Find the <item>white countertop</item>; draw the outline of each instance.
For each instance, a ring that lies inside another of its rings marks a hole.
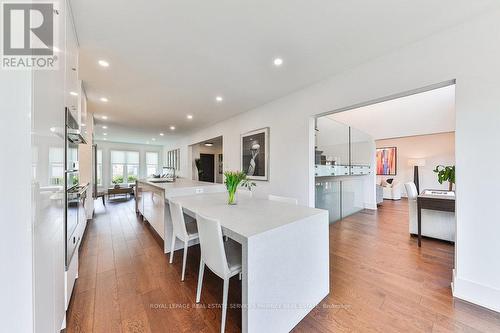
[[[184,178],[178,178],[172,182],[153,182],[150,180],[156,180],[160,178],[151,178],[149,179],[139,179],[138,182],[140,182],[163,189],[168,190],[197,187],[214,186],[220,186],[221,184],[206,182],[197,181]]]
[[[172,198],[172,200],[181,204],[186,212],[190,215],[198,213],[207,217],[215,218],[219,220],[222,227],[235,233],[244,239],[249,238],[255,235],[310,217],[329,213],[325,210],[318,209],[278,202],[265,199],[260,199],[250,198],[242,195],[238,196],[238,205],[228,205],[227,201],[228,197],[227,193],[223,192],[221,193],[212,193],[183,196]]]

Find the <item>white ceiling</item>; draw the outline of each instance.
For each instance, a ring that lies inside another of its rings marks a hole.
[[[368,134],[375,140],[420,135],[449,132],[455,131],[455,85],[445,87],[388,101],[334,114],[325,117],[350,126]]]
[[[214,123],[261,105],[332,75],[426,37],[448,27],[458,24],[479,13],[498,5],[496,0],[381,0],[377,1],[359,0],[323,0],[297,1],[283,0],[197,1],[191,0],[131,2],[120,0],[70,0],[80,45],[80,75],[84,82],[89,101],[89,109],[98,116],[107,115],[109,139],[144,142],[160,132],[183,134]],[[275,57],[283,57],[284,65],[277,69],[272,63]],[[100,58],[110,62],[110,68],[104,69],[96,64]],[[214,98],[218,95],[225,97],[223,103],[215,103]],[[98,101],[103,95],[109,99],[108,104]],[[186,120],[186,114],[193,114],[194,120]],[[170,139],[166,134],[159,142]],[[175,131],[168,130],[173,124]],[[97,137],[103,137],[98,130]]]

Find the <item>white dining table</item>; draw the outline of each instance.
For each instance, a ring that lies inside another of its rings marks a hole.
[[[224,234],[242,244],[242,332],[290,332],[329,292],[329,234],[328,211],[314,208],[243,196],[239,196],[237,205],[227,205],[227,193],[210,193],[166,198],[179,203],[183,208],[185,213],[193,217],[199,214],[219,220]]]

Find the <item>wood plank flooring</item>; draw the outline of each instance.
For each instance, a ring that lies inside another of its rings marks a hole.
[[[398,202],[385,201],[377,212],[366,211],[356,214],[330,226],[330,254],[331,292],[293,331],[295,332],[500,332],[500,314],[452,298],[450,285],[454,254],[453,245],[424,238],[422,248],[416,247],[416,239],[408,236],[407,203],[403,200]],[[205,274],[202,302],[198,305],[194,304],[199,262],[199,246],[189,248],[185,282],[180,282],[182,253],[177,250],[172,266],[148,227],[137,217],[132,200],[127,202],[109,202],[105,208],[96,200],[96,218],[90,223],[80,250],[80,270],[67,317],[67,332],[218,332],[220,328],[221,311],[218,306],[222,296],[222,281],[208,270]],[[226,332],[241,332],[241,312],[235,307],[228,309]],[[230,281],[229,303],[237,305],[241,302],[241,285],[237,277]]]

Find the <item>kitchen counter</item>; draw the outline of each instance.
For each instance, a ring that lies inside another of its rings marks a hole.
[[[164,250],[166,254],[170,251],[170,247],[172,235],[172,224],[168,200],[173,197],[196,194],[226,192],[225,185],[215,183],[203,182],[182,178],[178,178],[174,181],[158,182],[161,178],[152,178],[148,179],[136,180],[135,192],[136,210],[152,227],[155,231],[164,241]]]
[[[211,193],[178,197],[174,200],[182,205],[185,213],[192,216],[199,214],[212,217],[219,221],[225,235],[240,243],[242,247],[242,332],[290,332],[330,291],[329,260],[329,242],[328,211],[269,200],[239,196],[237,205],[227,205],[227,193]]]
[[[208,187],[217,186],[219,187],[224,185],[222,184],[218,184],[214,183],[197,181],[184,178],[178,178],[174,181],[166,181],[161,178],[149,178],[147,179],[141,179],[136,182],[147,184],[167,191],[169,191],[190,188],[203,188]]]

